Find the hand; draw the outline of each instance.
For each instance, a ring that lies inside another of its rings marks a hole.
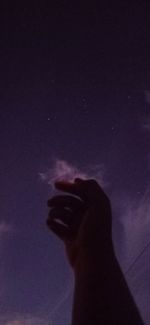
[[[95,180],[82,180],[78,178],[73,183],[61,181],[55,183],[56,189],[69,193],[69,195],[60,195],[52,197],[48,202],[48,206],[51,208],[47,222],[48,227],[60,238],[62,239],[65,245],[69,261],[72,267],[75,268],[77,262],[80,257],[80,253],[85,251],[91,254],[96,254],[94,253],[105,251],[105,248],[112,244],[111,227],[112,222],[111,217],[111,209],[109,199]]]

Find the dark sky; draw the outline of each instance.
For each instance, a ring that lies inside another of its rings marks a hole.
[[[38,4],[31,1],[29,5],[5,2],[0,9],[0,147],[1,151],[0,170],[1,177],[0,234],[0,259],[1,263],[0,278],[2,288],[0,292],[0,325],[15,325],[18,319],[20,325],[68,325],[71,313],[71,303],[73,279],[71,271],[66,261],[62,245],[56,237],[48,232],[45,222],[48,213],[46,203],[53,190],[39,178],[39,173],[45,173],[49,168],[54,171],[53,160],[65,162],[67,166],[73,165],[84,172],[89,166],[103,166],[105,173],[104,177],[109,185],[105,188],[111,198],[114,209],[114,239],[117,253],[124,271],[129,267],[149,242],[150,234],[149,205],[150,153],[149,143],[150,139],[150,27],[149,19],[150,7],[149,1],[124,1],[116,2],[110,1],[100,4],[95,2],[59,1]],[[149,245],[126,276],[146,324],[150,323],[149,301],[150,295],[149,258],[150,252]]]

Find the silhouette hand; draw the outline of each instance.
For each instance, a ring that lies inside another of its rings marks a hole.
[[[72,267],[75,268],[76,264],[80,258],[80,253],[96,254],[104,251],[106,247],[111,247],[112,243],[111,230],[111,209],[109,199],[95,180],[82,180],[76,177],[74,183],[61,181],[55,183],[56,189],[69,193],[69,195],[61,195],[55,196],[48,200],[48,206],[51,208],[47,222],[48,227],[59,237],[62,239],[65,245],[69,261]]]

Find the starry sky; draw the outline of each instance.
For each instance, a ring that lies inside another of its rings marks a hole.
[[[0,198],[0,325],[65,325],[70,324],[73,286],[73,276],[66,259],[62,244],[47,228],[45,223],[48,211],[46,204],[47,200],[54,192],[52,186],[48,183],[47,178],[54,179],[60,167],[74,169],[90,175],[89,168],[93,168],[92,175],[98,180],[103,178],[104,187],[112,202],[113,218],[113,232],[114,244],[119,261],[146,325],[150,323],[150,312],[149,308],[150,294],[150,180],[150,44],[149,1],[120,1],[100,3],[95,1],[89,2],[58,0],[49,4],[43,1],[39,5],[32,0],[30,4],[2,2],[0,10],[0,147],[1,154],[0,165]]]

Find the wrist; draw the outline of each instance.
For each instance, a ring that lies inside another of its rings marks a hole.
[[[74,266],[74,271],[75,275],[81,272],[85,273],[92,272],[102,272],[103,269],[106,270],[106,266],[112,265],[112,261],[116,260],[116,258],[112,241],[108,242],[108,241],[104,243],[103,244],[99,242],[96,246],[96,248],[94,244],[94,247],[90,246],[91,247],[85,245],[81,247],[80,248],[78,252],[78,256],[77,256],[75,265]]]

